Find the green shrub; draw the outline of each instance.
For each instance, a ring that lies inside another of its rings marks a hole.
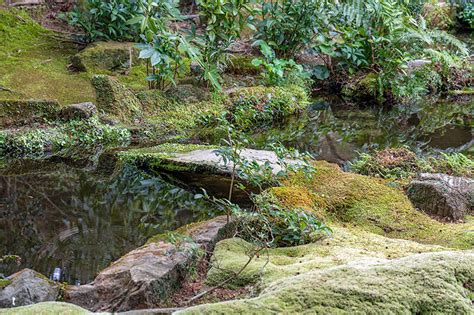
[[[292,0],[283,0],[269,1],[261,0],[261,21],[257,26],[257,31],[256,39],[267,42],[279,58],[289,59],[299,52],[304,47],[311,42],[315,35],[315,28],[318,24],[317,21],[322,17],[318,15],[318,10],[325,1],[309,0],[304,1]]]
[[[103,40],[132,41],[137,39],[139,34],[139,27],[128,23],[133,17],[140,13],[138,2],[139,0],[135,1],[117,0],[102,1],[98,0],[87,0],[82,7],[78,6],[72,11],[66,15],[71,25],[81,27],[84,31],[89,41]]]
[[[324,224],[313,214],[302,209],[291,209],[280,206],[276,198],[268,193],[265,192],[252,198],[256,207],[254,212],[247,212],[239,211],[235,213],[238,218],[238,236],[248,241],[264,247],[283,247],[303,245],[313,242],[331,233],[331,229]]]
[[[474,28],[474,3],[470,2],[472,3],[466,3],[463,7],[458,14],[459,19],[466,25],[470,27],[470,28]]]

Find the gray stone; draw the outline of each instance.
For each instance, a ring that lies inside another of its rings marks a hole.
[[[145,245],[125,255],[100,273],[92,283],[80,286],[68,286],[65,291],[64,296],[66,302],[75,304],[92,311],[125,311],[150,308],[156,307],[172,294],[181,284],[185,280],[193,266],[199,261],[200,255],[199,246],[207,250],[217,242],[227,225],[225,218],[219,217],[212,220],[181,228],[178,232],[191,238],[171,243],[164,237],[157,237]]]
[[[74,104],[68,105],[61,109],[59,116],[62,119],[67,121],[72,120],[84,120],[89,119],[97,115],[97,108],[93,103],[89,102]]]
[[[28,305],[41,302],[50,301],[55,301],[59,293],[59,286],[34,270],[28,269],[23,269],[7,278],[12,282],[0,291],[0,308],[14,307]]]
[[[420,210],[432,215],[455,220],[463,219],[465,215],[473,213],[474,207],[474,180],[467,178],[450,176],[443,174],[434,174],[424,173],[417,179],[411,182],[407,190],[407,194],[414,206]]]
[[[183,153],[178,153],[168,158],[165,158],[166,162],[173,163],[179,166],[185,166],[189,169],[194,169],[206,168],[211,172],[218,174],[230,175],[232,173],[233,163],[225,163],[222,156],[218,155],[218,150],[206,149],[204,150],[199,150]],[[240,153],[240,158],[243,159],[263,165],[267,163],[271,168],[273,173],[276,174],[282,170],[281,166],[278,162],[278,157],[275,152],[263,150],[243,149]],[[299,162],[289,160],[288,163],[295,164]]]

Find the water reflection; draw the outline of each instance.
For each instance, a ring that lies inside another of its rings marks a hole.
[[[171,185],[156,177],[151,177],[131,168],[125,168],[112,180],[101,180],[87,172],[70,168],[58,164],[55,171],[36,172],[19,175],[11,174],[0,176],[0,255],[15,254],[22,258],[21,265],[0,265],[0,273],[8,275],[24,267],[32,268],[52,278],[59,278],[70,283],[86,283],[91,281],[99,271],[124,254],[142,244],[151,236],[212,215],[212,208],[200,200],[195,200],[192,194]]]
[[[446,150],[468,153],[472,148],[473,136],[472,129],[474,109],[474,101],[454,102],[448,100],[440,101],[427,101],[421,104],[416,104],[385,110],[374,108],[361,109],[342,106],[339,100],[330,98],[321,98],[314,101],[305,112],[298,116],[291,117],[282,124],[267,131],[260,132],[254,136],[259,147],[264,147],[268,143],[279,141],[289,146],[312,153],[321,159],[341,164],[356,157],[359,151],[365,151],[369,149],[380,149],[388,147],[407,146],[415,151]]]

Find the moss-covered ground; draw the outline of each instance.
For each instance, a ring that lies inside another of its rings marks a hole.
[[[87,75],[81,74],[75,74],[68,71],[69,57],[76,52],[75,46],[57,39],[53,33],[45,29],[35,22],[24,12],[12,9],[6,10],[0,9],[0,67],[0,98],[9,99],[43,99],[58,100],[61,104],[74,103],[95,100],[95,95]]]
[[[330,225],[336,225],[350,227],[393,238],[411,240],[428,244],[436,244],[453,248],[468,249],[474,247],[474,219],[470,217],[465,218],[465,223],[442,223],[415,209],[404,193],[400,188],[392,187],[382,180],[361,175],[344,172],[336,165],[321,161],[314,163],[317,171],[311,180],[302,175],[294,175],[289,178],[283,187],[273,188],[271,191],[283,205],[289,208],[302,207],[314,212],[323,220]]]

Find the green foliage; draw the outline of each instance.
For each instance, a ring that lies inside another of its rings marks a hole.
[[[202,62],[200,65],[203,69],[203,77],[206,81],[211,83],[213,87],[220,89],[219,81],[220,79],[219,73],[223,70],[226,63],[226,51],[233,42],[240,37],[241,33],[245,27],[253,28],[252,19],[254,12],[250,4],[252,0],[197,0],[199,11],[201,18],[205,23],[205,30],[202,35],[194,34],[195,39],[202,52]]]
[[[258,32],[255,38],[265,41],[274,50],[279,58],[287,59],[292,57],[300,51],[304,47],[311,42],[315,35],[315,29],[317,22],[322,16],[318,15],[319,9],[326,1],[306,0],[308,1],[288,0],[283,0],[269,1],[261,0],[261,21],[257,26]]]
[[[465,24],[471,28],[471,29],[474,28],[474,2],[469,2],[471,3],[466,3],[460,11],[458,15],[459,19]]]
[[[264,248],[273,247],[281,247],[296,246],[310,243],[318,240],[330,234],[332,230],[318,219],[315,215],[302,209],[287,208],[279,205],[278,201],[275,197],[265,192],[259,195],[253,195],[254,208],[251,212],[242,210],[237,205],[229,204],[224,204],[228,207],[231,207],[233,214],[238,222],[237,229],[237,236]]]
[[[443,75],[449,75],[448,69],[457,66],[460,59],[469,56],[466,46],[452,36],[442,31],[428,29],[423,19],[419,22],[412,18],[398,2],[393,0],[354,0],[345,2],[339,6],[328,5],[325,9],[327,22],[320,24],[317,40],[314,47],[316,51],[326,57],[326,67],[335,75],[345,78],[359,71],[364,70],[376,73],[377,80],[376,97],[381,103],[386,100],[390,93],[400,91],[395,89],[401,80],[410,73],[408,67],[409,61],[422,59],[430,60],[434,66],[439,65]],[[391,95],[397,98],[411,97],[411,95]]]
[[[305,76],[306,76],[303,70],[303,66],[299,65],[293,60],[285,60],[276,58],[275,52],[273,50],[265,41],[258,41],[254,44],[260,45],[260,50],[264,57],[265,58],[256,58],[252,60],[252,65],[257,66],[255,67],[263,66],[264,70],[262,73],[262,77],[264,78],[268,85],[282,85],[291,83],[294,84],[299,81],[303,81]]]
[[[149,87],[164,89],[170,84],[176,85],[176,79],[179,71],[185,63],[185,53],[191,53],[189,44],[185,41],[182,35],[170,31],[169,24],[172,20],[178,20],[181,18],[176,1],[172,0],[162,1],[149,0],[141,2],[140,6],[143,13],[137,15],[129,21],[129,24],[139,24],[143,43],[136,46],[141,50],[138,58],[147,59],[151,66],[151,70],[147,68]]]
[[[107,1],[93,0],[87,0],[82,8],[79,6],[69,13],[67,17],[71,25],[80,27],[84,30],[89,41],[94,41],[102,39],[108,40],[127,41],[131,41],[137,39],[138,35],[138,28],[134,25],[126,23],[135,16],[140,13],[139,2],[143,0],[125,1],[127,0],[111,0]]]
[[[52,123],[46,128],[29,129],[25,131],[15,132],[2,132],[0,138],[0,156],[37,158],[49,153],[62,156],[72,156],[105,145],[122,145],[127,143],[130,139],[130,135],[129,131],[123,128],[106,125],[99,122],[95,118],[86,121],[78,120],[74,120],[67,123]]]

